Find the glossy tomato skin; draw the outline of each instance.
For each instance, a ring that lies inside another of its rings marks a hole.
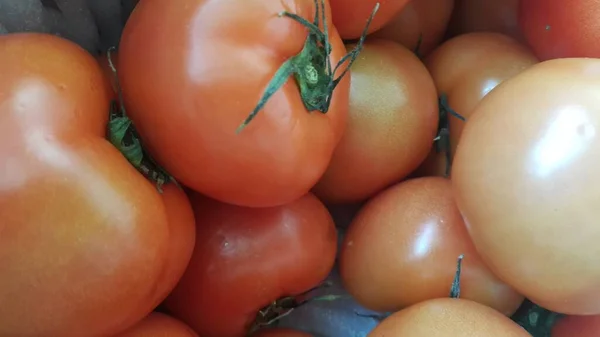
[[[437,97],[434,84],[426,68],[413,52],[391,41],[383,40],[374,40],[366,43],[360,57],[353,66],[349,116],[345,132],[331,159],[328,169],[313,190],[320,199],[328,203],[350,203],[363,201],[412,172],[425,158],[431,149],[438,124]]]
[[[553,327],[551,331],[551,337],[597,337],[600,331],[600,315],[594,315],[592,316],[567,316],[558,320]]]
[[[260,0],[210,1],[206,0],[180,1],[148,0],[139,3],[125,27],[119,51],[120,77],[128,111],[149,150],[158,162],[186,186],[221,201],[244,206],[263,207],[285,204],[306,194],[324,172],[344,129],[348,107],[349,77],[341,81],[334,93],[329,111],[325,114],[318,112],[309,113],[302,102],[296,82],[292,78],[275,94],[252,122],[238,135],[236,130],[258,103],[268,83],[283,62],[300,52],[308,34],[304,26],[286,17],[278,17],[277,13],[288,10],[312,21],[315,9],[313,0],[268,1]],[[330,40],[333,47],[332,63],[336,64],[345,52],[343,44],[330,22]]]
[[[388,39],[399,43],[411,50],[416,51],[419,55],[424,56],[433,50],[442,40],[446,31],[454,6],[455,0],[421,0],[417,1],[409,1],[403,9],[387,24],[381,29],[375,32],[368,37],[373,38],[379,38]]]
[[[537,63],[537,59],[529,48],[514,39],[502,34],[485,32],[478,32],[460,35],[447,41],[435,50],[425,59],[425,63],[434,81],[439,94],[446,96],[449,107],[468,120],[472,115],[477,104],[491,91],[499,84]],[[450,145],[451,158],[454,156],[465,122],[455,117],[449,117]],[[429,175],[443,175],[445,172],[446,160],[438,160],[428,167],[420,174]],[[432,156],[445,158],[443,154],[432,153]]]
[[[184,219],[186,215],[173,213],[166,205],[166,194],[161,198],[155,187],[133,168],[119,152],[104,138],[110,97],[103,74],[94,58],[72,43],[54,36],[39,34],[12,34],[0,37],[0,62],[5,65],[0,83],[0,133],[3,137],[0,154],[4,164],[0,170],[0,282],[0,335],[25,337],[52,336],[77,337],[85,335],[102,337],[114,334],[131,326],[148,314],[167,292],[170,268],[164,264],[170,259],[171,245],[180,242],[170,242],[171,220]],[[173,200],[177,209],[191,208],[184,194],[181,199]]]
[[[167,315],[157,312],[153,312],[137,324],[126,331],[119,334],[113,337],[192,337],[198,337],[198,335],[189,327],[183,323]]]
[[[486,306],[464,299],[439,298],[422,302],[394,314],[387,318],[368,335],[368,337],[491,337],[531,337],[531,335],[518,325],[502,314]]]
[[[315,196],[308,194],[292,203],[272,208],[247,208],[226,204],[195,194],[191,198],[196,216],[197,226],[196,248],[186,272],[178,285],[166,301],[167,308],[176,316],[188,324],[202,336],[239,337],[245,336],[259,309],[282,297],[299,294],[316,286],[327,277],[334,263],[337,247],[337,237],[333,220],[323,205]]]
[[[540,59],[545,60],[556,58],[577,57],[600,57],[600,23],[597,18],[600,14],[600,3],[595,0],[582,0],[574,2],[567,7],[563,1],[557,0],[524,0],[520,2],[519,13],[519,24],[527,40]]]
[[[524,38],[518,23],[518,12],[520,3],[530,1],[514,0],[456,0],[455,8],[450,21],[448,32],[448,36],[455,36],[467,33],[476,32],[494,32],[507,35],[521,42],[525,42]]]
[[[494,276],[481,260],[471,241],[460,213],[455,203],[450,180],[438,177],[428,177],[409,180],[395,185],[371,199],[357,214],[346,233],[340,255],[340,273],[345,287],[360,304],[372,310],[386,312],[396,311],[425,300],[448,296],[455,274],[458,255],[464,255],[461,279],[461,297],[485,304],[507,315],[514,313],[523,300],[522,296]]]
[[[329,0],[331,6],[333,21],[341,37],[345,40],[359,39],[367,23],[367,21],[378,2],[380,6],[369,27],[368,33],[375,32],[384,26],[394,18],[407,4],[410,0]]]
[[[274,328],[272,329],[267,329],[261,330],[256,333],[251,336],[253,337],[313,337],[308,333],[296,330],[280,328]]]
[[[600,88],[600,61],[595,59],[562,59],[543,62],[533,66],[499,86],[482,101],[465,127],[455,156],[452,179],[458,205],[467,222],[469,232],[481,256],[498,276],[534,302],[550,310],[567,314],[600,314],[600,270],[596,257],[600,252],[600,227],[597,220],[600,211],[596,205],[600,186],[595,178],[599,164],[600,142],[597,131],[600,127],[600,102],[596,91]]]

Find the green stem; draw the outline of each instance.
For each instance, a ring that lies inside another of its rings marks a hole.
[[[271,98],[287,81],[292,74],[298,86],[303,103],[308,112],[318,111],[322,113],[328,113],[334,91],[338,84],[347,73],[361,51],[363,47],[368,29],[379,7],[379,3],[377,3],[364,28],[362,36],[354,49],[341,58],[334,68],[331,64],[331,55],[332,49],[329,39],[327,20],[325,9],[325,0],[314,0],[315,8],[315,16],[312,23],[294,13],[280,12],[278,16],[292,19],[308,29],[308,36],[300,53],[292,57],[282,64],[268,84],[261,98],[255,107],[237,129],[235,133],[240,133],[257,115]],[[335,77],[336,71],[347,62],[348,63],[345,69],[339,76]],[[323,26],[323,31],[318,27]]]
[[[460,285],[460,281],[462,269],[462,262],[464,258],[464,257],[463,253],[458,257],[455,276],[451,287],[450,294],[449,296],[452,298],[460,298],[460,294],[461,290]]]

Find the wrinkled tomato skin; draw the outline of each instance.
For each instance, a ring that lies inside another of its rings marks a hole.
[[[371,38],[379,38],[388,39],[399,43],[423,56],[428,54],[442,41],[454,7],[455,0],[421,0],[417,1],[409,1],[399,14],[398,14],[387,24],[381,29],[368,36]]]
[[[247,127],[237,135],[236,130],[258,103],[268,83],[282,63],[300,52],[307,36],[307,28],[287,17],[279,17],[277,13],[287,10],[313,21],[314,0],[266,1],[262,0],[210,1],[206,0],[180,1],[147,0],[139,3],[125,27],[119,50],[119,75],[128,111],[149,151],[157,161],[184,185],[220,201],[249,207],[264,207],[280,205],[293,201],[308,192],[324,172],[344,129],[348,110],[349,76],[345,77],[336,88],[328,112],[324,114],[316,111],[309,113],[305,108],[293,77],[275,94]],[[329,37],[333,48],[331,61],[334,65],[345,53],[345,47],[330,21]],[[327,20],[331,19],[327,8]]]
[[[349,40],[358,39],[362,34],[369,18],[378,2],[380,6],[369,27],[367,33],[370,34],[380,29],[393,19],[409,2],[409,0],[330,0],[333,22],[343,40]]]
[[[552,328],[551,333],[551,337],[597,337],[600,331],[600,315],[594,315],[592,316],[567,316],[558,320]]]
[[[270,208],[247,208],[222,203],[194,193],[191,198],[197,221],[196,247],[190,263],[180,282],[165,303],[170,312],[189,325],[202,336],[244,337],[260,309],[282,297],[300,294],[316,286],[326,278],[334,264],[337,247],[337,236],[333,220],[324,205],[314,196],[309,194],[289,204]]]
[[[333,155],[326,172],[312,191],[325,203],[355,203],[366,199],[410,174],[426,157],[432,146],[438,123],[437,95],[434,84],[426,68],[413,52],[394,42],[385,40],[373,40],[366,43],[360,57],[353,65],[349,116],[345,132]]]
[[[251,336],[253,337],[313,337],[310,334],[300,331],[290,329],[278,328],[274,328],[272,329],[267,329],[261,330],[256,333]]]
[[[440,177],[429,177],[409,180],[395,185],[371,199],[357,214],[346,233],[340,255],[340,273],[345,288],[360,304],[375,311],[392,312],[429,299],[448,296],[450,287],[455,276],[458,255],[464,255],[461,279],[461,298],[473,300],[491,307],[509,316],[514,313],[523,301],[523,297],[493,275],[480,258],[472,243],[454,199],[450,181]]]
[[[481,256],[495,274],[538,305],[556,312],[577,315],[600,314],[600,268],[596,257],[600,255],[600,228],[598,221],[600,210],[597,206],[600,185],[596,178],[600,163],[598,155],[600,151],[600,99],[597,93],[600,88],[600,59],[557,59],[537,64],[501,84],[481,101],[471,119],[467,122],[457,149],[452,175],[452,181],[459,207],[466,220],[470,235]]]
[[[393,314],[387,318],[370,333],[367,337],[447,337],[462,336],[477,337],[481,336],[492,337],[532,337],[525,330],[507,317],[489,307],[464,299],[439,298],[422,302]]]
[[[518,18],[519,4],[530,0],[523,1],[519,0],[456,0],[455,8],[452,15],[447,33],[450,37],[473,32],[494,32],[507,35],[521,42],[525,42],[524,37],[519,27]]]
[[[110,96],[101,70],[94,58],[72,43],[55,36],[39,34],[12,34],[0,37],[0,63],[5,65],[0,83],[0,155],[4,164],[0,169],[0,301],[0,335],[24,337],[54,336],[69,337],[113,335],[133,325],[149,313],[168,291],[171,268],[166,265],[172,245],[180,242],[170,242],[171,222],[186,218],[168,207],[156,188],[132,167],[122,155],[105,138]],[[183,192],[178,190],[179,196],[171,200],[178,209],[192,209]]]
[[[153,312],[137,324],[126,331],[113,337],[198,337],[198,335],[189,327],[183,323],[167,315],[157,312]]]
[[[600,3],[595,0],[582,0],[571,2],[566,7],[564,2],[559,0],[524,0],[520,2],[519,13],[519,24],[529,44],[540,59],[545,60],[557,58],[578,57],[591,57],[596,58],[600,57],[600,23],[598,19],[600,12]]]
[[[447,41],[435,50],[425,59],[425,63],[435,83],[438,93],[447,97],[447,106],[468,120],[479,102],[500,83],[518,74],[539,61],[529,48],[512,38],[503,34],[486,32],[477,32],[460,35]],[[451,159],[454,156],[465,122],[453,116],[449,116],[449,133]],[[445,154],[432,153],[431,156],[444,159],[423,164],[430,165],[428,169],[421,170],[421,174],[430,175],[444,175],[446,167]]]

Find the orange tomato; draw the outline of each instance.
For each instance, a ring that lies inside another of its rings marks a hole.
[[[442,40],[446,31],[454,6],[455,0],[414,0],[408,2],[401,12],[395,16],[392,20],[381,29],[373,33],[368,37],[389,39],[399,43],[423,56],[429,54]]]
[[[368,19],[377,4],[381,5],[380,6],[367,32],[368,33],[374,32],[386,25],[397,14],[406,6],[409,0],[329,0],[333,18],[333,23],[342,38],[346,40],[350,40],[359,38],[363,32]]]
[[[127,109],[148,150],[158,162],[180,182],[201,193],[221,201],[244,206],[261,207],[281,205],[295,200],[308,192],[325,171],[345,126],[348,107],[349,77],[344,77],[331,96],[322,96],[330,87],[319,57],[312,64],[308,54],[290,60],[304,48],[308,32],[305,26],[290,18],[277,16],[282,11],[290,11],[312,22],[315,14],[315,0],[274,1],[260,0],[213,1],[203,0],[181,1],[149,0],[140,2],[126,24],[119,49],[119,74]],[[289,61],[306,63],[320,75],[315,90],[311,70],[303,78],[300,90],[296,76],[286,80],[243,131],[238,134],[236,130],[257,105],[267,86],[283,63]],[[345,47],[331,23],[330,11],[326,5],[326,19],[329,23],[329,38],[332,48],[331,60],[334,65],[345,55]],[[310,113],[306,105],[324,105],[329,97],[330,101],[327,111]],[[306,97],[319,94],[314,101]]]
[[[81,48],[56,36],[31,33],[0,36],[0,63],[4,66],[0,84],[0,156],[3,160],[0,170],[0,294],[0,336],[20,336],[103,337],[125,330],[146,316],[169,292],[185,268],[193,245],[194,222],[191,207],[184,193],[173,185],[165,185],[163,194],[128,162],[120,152],[105,139],[110,94],[101,70],[95,59]]]
[[[524,38],[519,26],[518,19],[519,5],[523,0],[456,0],[455,8],[449,24],[449,36],[456,36],[462,34],[474,32],[495,32],[507,35],[521,42],[525,42]],[[525,0],[524,3],[530,0]]]
[[[171,317],[161,313],[153,312],[139,323],[126,331],[113,337],[198,337],[198,335],[189,327],[183,323]]]
[[[448,296],[455,274],[457,257],[464,253],[461,281],[461,297],[487,305],[507,315],[513,314],[522,302],[523,297],[493,275],[481,260],[472,243],[454,199],[449,180],[437,177],[430,177],[410,180],[397,184],[371,199],[359,212],[347,230],[340,254],[340,273],[344,286],[360,304],[370,309],[385,312],[396,311],[425,300]]]
[[[431,149],[438,122],[437,98],[434,84],[424,65],[410,50],[393,42],[384,40],[374,40],[367,43],[360,57],[352,67],[352,78],[350,98],[350,111],[345,133],[336,149],[326,172],[313,190],[320,199],[328,203],[350,203],[364,200],[390,185],[405,177],[423,161]]]

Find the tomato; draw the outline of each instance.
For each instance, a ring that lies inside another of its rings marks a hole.
[[[461,281],[461,296],[490,306],[507,315],[514,313],[523,300],[522,296],[494,276],[480,259],[470,239],[459,211],[455,204],[450,181],[440,177],[428,177],[409,180],[393,186],[372,199],[361,209],[348,228],[340,254],[340,273],[344,286],[360,304],[372,310],[386,312],[395,311],[425,300],[440,297],[447,297],[455,275],[457,257],[464,253]]]
[[[420,55],[426,55],[438,45],[442,41],[454,7],[455,0],[421,0],[417,1],[409,1],[402,11],[398,14],[384,27],[369,36],[393,40],[418,53]]]
[[[377,31],[393,19],[407,4],[410,0],[339,0],[329,0],[333,17],[333,23],[337,29],[341,37],[346,40],[358,39],[362,35],[366,23],[378,2],[380,6],[367,32],[370,33]]]
[[[427,57],[425,63],[429,70],[439,93],[446,96],[448,106],[462,116],[469,119],[478,103],[500,83],[518,74],[532,65],[538,63],[537,59],[529,49],[510,37],[496,33],[479,32],[461,35],[447,41]],[[451,158],[453,157],[465,123],[460,119],[449,115],[449,137]],[[444,175],[446,162],[440,160],[421,173],[427,175]],[[433,153],[433,157],[445,157],[442,155]]]
[[[473,337],[532,337],[525,330],[505,316],[495,310],[472,301],[461,299],[441,298],[422,302],[394,314],[387,318],[370,333],[367,337]]]
[[[271,329],[267,329],[261,330],[256,333],[251,336],[253,337],[310,337],[313,336],[307,333],[295,330],[290,329],[278,328]]]
[[[533,66],[499,86],[484,98],[465,127],[455,157],[452,178],[458,204],[467,222],[470,235],[482,257],[498,276],[540,306],[559,313],[580,315],[600,314],[600,267],[596,258],[600,253],[600,233],[598,200],[600,185],[595,178],[599,167],[600,140],[597,131],[600,127],[600,99],[596,93],[600,88],[600,59],[558,59],[544,62]]]
[[[199,336],[189,327],[183,323],[171,317],[161,313],[154,312],[133,327],[114,337],[195,337]]]
[[[226,204],[198,195],[191,196],[197,224],[196,247],[192,259],[181,281],[166,301],[166,306],[174,315],[190,325],[202,336],[214,336],[229,337],[244,336],[257,315],[257,311],[282,297],[300,294],[316,286],[327,277],[334,263],[337,246],[337,238],[334,223],[326,208],[315,196],[309,194],[291,203],[273,208],[248,208]]]
[[[580,337],[596,337],[600,331],[600,315],[596,315],[592,316],[567,316],[558,320],[553,327],[551,333],[551,337],[571,337],[575,336]]]
[[[466,33],[475,32],[494,32],[504,34],[512,37],[520,42],[524,42],[524,38],[518,23],[518,11],[520,2],[526,2],[531,0],[522,1],[520,0],[456,0],[455,8],[449,24],[449,35],[454,36]]]
[[[117,333],[131,326],[143,318],[166,296],[187,261],[183,250],[193,241],[186,238],[194,229],[193,213],[185,194],[174,185],[165,185],[163,195],[159,194],[155,186],[128,163],[122,154],[105,139],[110,97],[105,80],[96,60],[75,44],[52,35],[34,34],[11,34],[0,37],[0,62],[4,66],[0,86],[0,134],[3,138],[0,147],[0,156],[3,160],[0,173],[0,301],[0,336],[41,336],[105,336]]]
[[[542,60],[571,57],[600,57],[600,24],[597,19],[600,14],[600,3],[595,0],[583,0],[574,2],[569,6],[564,6],[564,2],[559,0],[527,0],[521,2],[519,9],[519,24],[528,42],[536,53]]]
[[[352,67],[352,80],[350,98],[350,111],[346,131],[334,153],[327,171],[313,190],[320,199],[330,203],[346,203],[364,200],[393,183],[405,177],[423,161],[431,149],[438,122],[437,97],[434,84],[426,68],[411,51],[393,42],[384,40],[367,42],[359,60]]]
[[[323,81],[327,81],[318,65],[306,65],[321,74],[316,89],[305,81],[302,97],[295,80],[285,81],[251,122],[238,134],[236,130],[254,109],[274,75],[284,62],[299,53],[305,44],[308,30],[304,26],[290,18],[276,15],[286,10],[312,21],[315,10],[313,0],[268,1],[262,0],[210,1],[205,0],[179,1],[148,0],[140,2],[128,21],[123,33],[119,54],[119,75],[127,108],[149,152],[165,169],[186,186],[220,201],[244,206],[263,207],[281,205],[292,201],[307,193],[322,175],[344,130],[348,108],[349,77],[345,76],[333,92],[327,113],[308,113],[303,96],[324,93]],[[333,49],[331,60],[334,66],[345,53],[344,45],[330,22],[329,38]],[[287,65],[307,62],[307,53]],[[310,104],[324,105],[323,95]],[[327,7],[326,19],[331,20]]]

